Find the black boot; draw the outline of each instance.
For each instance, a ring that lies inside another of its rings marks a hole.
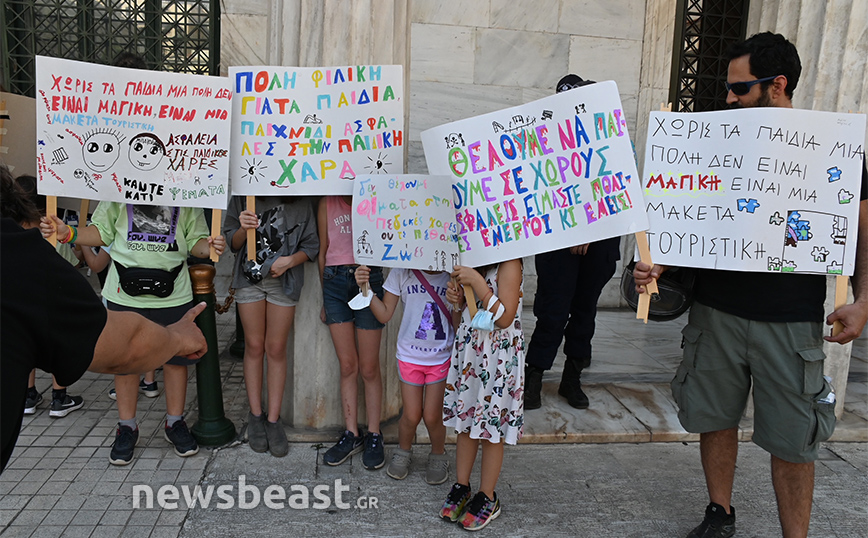
[[[559,387],[558,394],[566,398],[570,406],[579,409],[585,409],[589,407],[589,400],[587,396],[581,388],[581,374],[582,368],[581,366],[582,360],[568,357],[565,363],[562,379]]]
[[[542,381],[544,370],[528,364],[525,367],[524,403],[524,409],[529,410],[537,409],[541,407],[541,395]]]

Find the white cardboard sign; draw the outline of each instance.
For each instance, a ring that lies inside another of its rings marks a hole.
[[[150,205],[225,208],[228,200],[230,86],[227,78],[131,69],[39,56],[36,60],[37,112],[36,128],[38,190],[39,194]]]
[[[616,84],[608,81],[577,88],[519,106],[451,123],[424,131],[421,135],[429,173],[452,177],[462,265],[478,266],[568,247],[648,229],[635,160]]]
[[[233,90],[232,111],[231,178],[233,195],[352,195],[352,179],[361,174],[395,174],[403,172],[404,128],[403,76],[401,65],[363,65],[313,68],[255,66],[229,67],[229,77]]]
[[[651,112],[642,181],[646,208],[650,223],[648,238],[654,263],[742,271],[852,275],[854,266],[866,122],[865,115],[776,108],[752,108],[736,110],[685,114],[669,112]]]
[[[353,199],[352,225],[354,240],[354,256],[356,263],[377,266],[430,270],[452,271],[453,266],[459,263],[457,225],[453,203],[451,180],[448,176],[406,175],[366,175],[356,177]]]

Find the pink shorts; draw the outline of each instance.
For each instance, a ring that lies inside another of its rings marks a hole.
[[[447,378],[451,360],[447,360],[442,364],[429,366],[410,363],[398,359],[398,370],[401,381],[409,385],[422,386],[439,383]]]

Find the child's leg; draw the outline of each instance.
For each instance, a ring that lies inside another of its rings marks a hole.
[[[267,302],[263,299],[252,303],[238,303],[238,310],[244,333],[245,346],[243,358],[243,367],[246,390],[250,408],[252,414],[258,416],[262,415],[262,388],[263,364],[265,349],[266,319]]]
[[[28,388],[35,388],[35,374],[36,370],[35,369],[31,370],[31,371],[29,375],[28,382]]]
[[[163,370],[165,387],[167,414],[174,416],[181,416],[184,412],[187,386],[188,376],[188,371],[187,366],[175,365],[166,363]]]
[[[55,377],[52,374],[52,388],[55,390],[59,390],[67,388],[58,384]]]
[[[136,418],[136,408],[138,393],[139,376],[135,375],[115,375],[115,386],[118,411],[120,420],[131,420]]]
[[[494,493],[497,481],[502,467],[504,451],[504,446],[503,442],[493,443],[485,440],[482,444],[482,458],[481,467],[480,490],[490,499],[494,499]]]
[[[446,380],[436,383],[427,385],[425,389],[423,415],[428,432],[431,444],[431,452],[434,454],[445,454],[445,448],[446,428],[442,421],[443,409],[443,403],[445,390]]]
[[[457,435],[456,452],[456,467],[457,483],[470,486],[470,475],[474,464],[478,449],[479,443],[479,439],[472,439],[468,433],[463,433]]]
[[[286,349],[288,336],[294,320],[295,306],[289,307],[267,303],[266,312],[265,350],[268,363],[268,420],[275,423],[280,416],[286,381],[287,368]]]
[[[151,370],[151,371],[145,373],[144,376],[144,380],[146,384],[152,384],[155,380],[155,370]]]
[[[352,432],[355,436],[359,435],[358,429],[357,414],[359,359],[355,343],[355,330],[352,322],[334,323],[329,325],[329,329],[340,365],[340,379],[341,398],[346,430]]]
[[[401,382],[401,389],[403,408],[402,414],[399,423],[399,445],[401,449],[407,450],[411,449],[417,426],[422,418],[423,406],[423,393],[424,387],[408,384]]]
[[[380,423],[382,403],[382,382],[379,361],[380,341],[382,329],[368,330],[358,329],[356,333],[358,340],[358,362],[360,371],[364,384],[368,431],[375,433],[380,433]]]

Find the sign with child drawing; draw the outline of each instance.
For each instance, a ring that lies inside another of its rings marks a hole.
[[[354,256],[356,263],[376,266],[395,267],[439,271],[449,271],[459,263],[457,225],[454,211],[451,179],[447,176],[409,175],[366,175],[355,178],[353,198],[352,225],[354,240]]]
[[[251,66],[229,68],[229,77],[234,93],[232,103],[231,179],[233,195],[319,195],[352,194],[353,179],[360,174],[395,174],[403,172],[404,114],[402,65],[355,65],[351,66],[312,68]]]
[[[852,275],[854,267],[866,122],[865,115],[773,108],[754,108],[737,110],[686,114],[667,112],[651,112],[642,181],[646,210],[650,221],[649,240],[653,262],[671,265],[762,272]]]
[[[227,204],[229,160],[229,119],[231,91],[226,78],[122,68],[39,56],[36,60],[36,135],[38,188],[39,194],[152,205],[225,208]]]
[[[479,266],[645,230],[647,224],[635,160],[616,84],[608,81],[577,88],[519,106],[432,128],[421,133],[429,173],[452,177],[461,264]]]

